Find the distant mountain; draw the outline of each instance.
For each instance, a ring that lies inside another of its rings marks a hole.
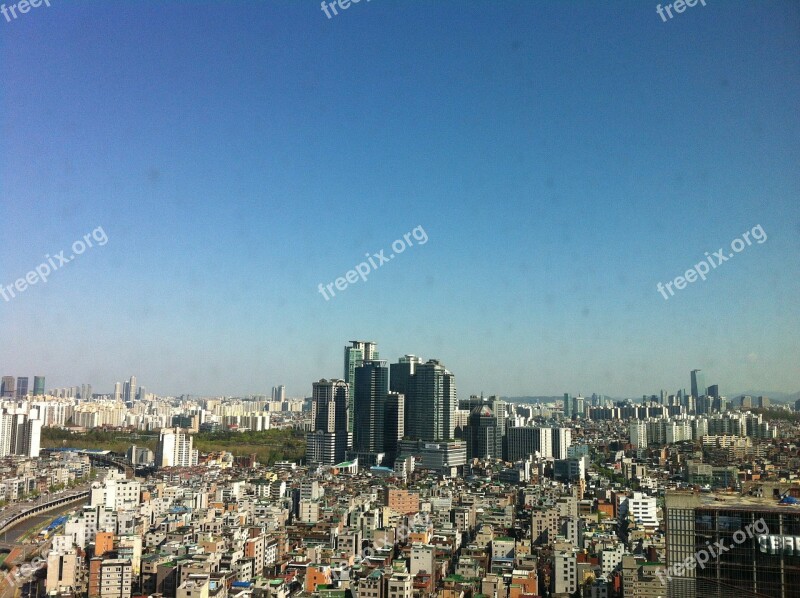
[[[763,396],[768,397],[772,402],[785,403],[792,403],[800,399],[800,392],[796,392],[791,394],[787,393],[756,390],[747,390],[749,391],[739,392],[732,394],[727,394],[728,398],[737,398],[744,395],[754,396],[752,397]]]

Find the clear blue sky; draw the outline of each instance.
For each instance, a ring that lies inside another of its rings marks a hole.
[[[350,339],[372,339],[391,362],[406,352],[441,360],[456,376],[459,395],[591,393],[632,396],[689,386],[689,369],[700,368],[725,394],[752,388],[790,392],[800,390],[800,51],[800,5],[795,2],[736,2],[708,0],[662,23],[652,2],[435,2],[364,0],[328,20],[317,2],[95,2],[52,0],[8,23],[0,16],[0,219],[0,285],[8,285],[100,225],[109,238],[8,302],[0,300],[0,374],[47,375],[47,387],[89,383],[101,392],[133,373],[151,391],[165,393],[263,393],[280,383],[294,396],[310,394],[312,380],[342,376],[342,347]],[[759,223],[768,236],[666,301],[656,289]],[[418,225],[429,237],[326,302],[316,288],[332,281]]]

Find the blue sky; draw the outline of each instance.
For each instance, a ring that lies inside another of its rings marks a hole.
[[[132,374],[155,393],[260,394],[281,383],[293,396],[309,395],[312,380],[342,376],[342,348],[349,339],[375,339],[385,360],[409,353],[441,359],[455,374],[460,396],[482,392],[507,395],[591,392],[630,397],[688,386],[689,370],[699,368],[727,394],[752,388],[789,392],[799,391],[800,271],[800,52],[800,8],[796,2],[706,2],[662,22],[651,2],[360,2],[328,20],[317,2],[50,2],[8,23],[0,17],[0,217],[6,225],[0,244],[0,285],[8,285],[100,225],[109,239],[7,302],[0,300],[2,374],[47,376],[48,387],[90,383],[100,392]],[[655,284],[666,283],[759,223],[768,236],[665,302]],[[318,290],[419,225],[429,238],[325,302]]]

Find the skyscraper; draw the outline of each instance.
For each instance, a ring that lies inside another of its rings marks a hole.
[[[2,376],[2,382],[0,382],[0,395],[4,398],[15,398],[15,381],[13,376]]]
[[[552,437],[553,457],[556,459],[568,459],[567,449],[572,443],[571,435],[572,433],[571,429],[567,428],[552,428]]]
[[[135,376],[131,376],[129,380],[128,387],[128,395],[125,400],[127,402],[133,402],[136,400],[137,392],[137,380]]]
[[[352,438],[348,431],[349,417],[349,386],[345,381],[337,379],[331,380],[323,379],[312,384],[312,431],[306,435],[306,459],[309,466],[322,465],[332,465],[345,461],[346,451],[351,444]]]
[[[114,395],[113,397],[115,402],[117,402],[121,401],[123,395],[122,394],[122,386],[120,382],[116,382],[114,388]]]
[[[467,430],[467,459],[493,459],[502,457],[502,436],[498,427],[497,419],[488,405],[475,406],[469,416]]]
[[[408,354],[399,358],[397,363],[390,364],[390,391],[402,394],[407,396],[408,390],[408,382],[410,377],[414,375],[417,366],[422,363],[421,358]]]
[[[344,351],[344,379],[350,386],[350,395],[351,405],[355,404],[356,397],[355,380],[355,369],[359,366],[366,360],[375,360],[379,359],[379,354],[377,350],[377,344],[371,341],[350,341],[351,346],[345,346]],[[350,409],[348,428],[350,432],[354,432],[354,425],[355,409]]]
[[[16,398],[23,398],[27,396],[28,392],[29,377],[18,377],[16,385]]]
[[[361,366],[355,367],[354,427],[353,446],[355,452],[364,453],[384,453],[384,432],[385,414],[388,391],[388,368],[385,361],[370,359],[364,359]]]
[[[702,395],[706,395],[706,388],[705,383],[704,376],[699,369],[691,370],[691,394],[696,398]]]
[[[323,379],[312,384],[312,423],[314,432],[320,430],[326,432],[347,431],[349,404],[349,388],[346,382],[338,379],[328,380]]]
[[[563,414],[565,418],[571,418],[573,410],[573,406],[572,399],[571,395],[568,393],[564,393],[563,400]]]
[[[282,385],[272,387],[272,401],[283,402],[285,399],[285,387],[286,386]]]
[[[438,360],[431,359],[427,362],[416,366],[415,373],[409,377],[408,390],[406,397],[406,436],[413,439],[433,442],[453,439],[455,428],[455,412],[457,405],[456,388],[453,374],[446,369]]]
[[[388,392],[385,411],[384,432],[384,447],[388,464],[392,465],[399,451],[399,441],[404,437],[405,413],[405,395],[395,392]]]
[[[34,396],[43,396],[45,393],[45,376],[34,376],[34,390],[33,392]]]

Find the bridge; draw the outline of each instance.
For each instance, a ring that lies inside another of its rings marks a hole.
[[[15,525],[29,518],[44,512],[81,500],[87,500],[90,496],[91,481],[76,488],[61,494],[41,497],[31,504],[22,502],[14,504],[0,513],[0,535]],[[87,455],[93,464],[115,467],[126,474],[126,477],[133,477],[134,469],[132,465],[128,460],[108,451],[94,451],[82,449],[43,449],[42,452],[59,452],[72,451]],[[10,550],[21,545],[17,543],[0,542],[0,550]]]

